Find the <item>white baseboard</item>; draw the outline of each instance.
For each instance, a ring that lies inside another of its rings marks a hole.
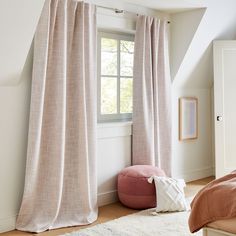
[[[186,182],[190,182],[196,180],[197,180],[211,176],[215,175],[214,174],[214,168],[212,167],[206,167],[208,168],[203,168],[190,171],[186,171],[186,172],[174,175],[175,178],[181,178],[185,180]]]
[[[112,190],[114,191],[111,191],[103,193],[98,194],[98,205],[99,207],[102,206],[110,204],[118,201],[118,199],[117,190]]]
[[[13,217],[9,217],[4,219],[0,219],[0,233],[1,233],[13,230],[15,229],[16,217],[17,216],[11,216]]]

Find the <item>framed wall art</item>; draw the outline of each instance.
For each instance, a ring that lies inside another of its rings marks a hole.
[[[179,139],[180,141],[197,139],[198,137],[198,99],[194,97],[183,97],[179,98]]]

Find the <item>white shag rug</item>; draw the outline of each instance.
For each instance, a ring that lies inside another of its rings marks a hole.
[[[92,227],[75,232],[70,233],[63,235],[70,236],[199,236],[203,233],[200,231],[194,234],[189,233],[188,222],[189,212],[162,213],[161,214],[153,215],[154,209],[149,209],[137,213],[126,216],[104,223],[96,225]]]

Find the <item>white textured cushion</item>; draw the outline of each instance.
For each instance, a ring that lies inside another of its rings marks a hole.
[[[162,177],[154,176],[150,178],[149,177],[148,182],[152,184],[153,180],[155,181],[156,191],[157,204],[156,209],[157,212],[164,212],[181,211],[185,211],[189,209],[189,207],[185,199],[184,190],[185,185],[186,187],[185,181],[182,179],[175,179],[166,177]]]

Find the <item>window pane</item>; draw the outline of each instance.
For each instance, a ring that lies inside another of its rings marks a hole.
[[[104,75],[117,75],[117,45],[118,41],[114,39],[104,38],[102,38],[101,41],[101,74]]]
[[[133,93],[133,79],[131,78],[121,78],[120,81],[120,112],[123,113],[132,113],[133,103],[132,105],[133,99],[132,101]]]
[[[117,78],[102,77],[101,80],[101,114],[113,114],[117,113]]]
[[[120,48],[121,52],[120,56],[121,72],[121,76],[133,76],[133,65],[134,47],[134,42],[121,40],[120,43]]]

